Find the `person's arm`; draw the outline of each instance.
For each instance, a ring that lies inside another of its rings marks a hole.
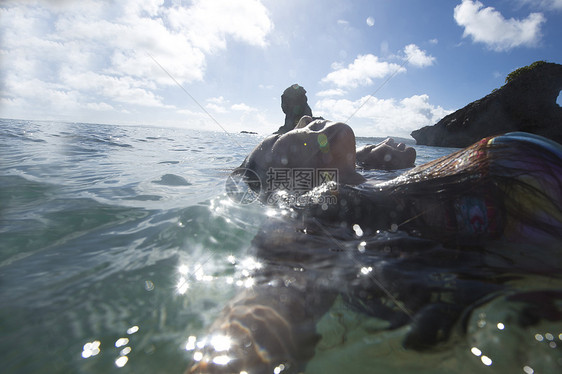
[[[249,373],[273,373],[274,369],[281,366],[285,372],[296,372],[302,369],[314,354],[316,345],[320,337],[316,332],[315,323],[331,306],[335,296],[322,292],[316,292],[308,286],[303,279],[297,279],[291,276],[292,285],[280,278],[275,281],[277,285],[263,284],[245,290],[233,299],[210,328],[207,345],[193,355],[198,360],[186,373],[239,373],[245,371]]]

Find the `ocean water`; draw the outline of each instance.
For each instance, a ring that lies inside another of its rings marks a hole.
[[[277,213],[258,204],[235,204],[225,193],[225,179],[262,138],[256,135],[148,127],[130,127],[73,123],[0,120],[0,360],[3,373],[181,373],[191,364],[198,342],[204,341],[207,329],[231,297],[252,285],[252,272],[257,261],[249,250],[264,221]],[[322,339],[306,373],[469,373],[480,372],[547,373],[562,367],[561,298],[546,299],[539,293],[534,303],[539,312],[515,308],[505,292],[484,300],[463,317],[466,333],[453,335],[449,343],[428,351],[407,350],[401,345],[409,325],[392,329],[380,328],[385,323],[338,298],[328,313],[317,323]],[[561,290],[561,279],[538,271],[532,276],[519,277],[514,284],[524,290]],[[450,153],[453,149],[416,146],[419,164]],[[390,179],[399,172],[364,172],[369,179]],[[538,320],[527,324],[515,323],[523,312]],[[383,139],[358,139],[358,146]],[[434,274],[445,283],[444,275]]]

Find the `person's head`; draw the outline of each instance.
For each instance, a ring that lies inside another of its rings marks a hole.
[[[295,129],[284,134],[271,135],[265,139],[254,149],[238,170],[249,169],[259,176],[262,186],[268,186],[268,180],[280,176],[294,178],[288,182],[295,182],[296,173],[312,173],[313,183],[310,187],[315,187],[323,182],[318,173],[329,171],[335,172],[338,183],[355,185],[366,181],[355,169],[356,161],[355,138],[353,131],[348,125],[324,120],[314,120],[306,115],[299,122]]]

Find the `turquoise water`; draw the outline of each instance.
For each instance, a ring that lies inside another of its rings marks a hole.
[[[226,196],[224,184],[228,175],[260,140],[261,136],[204,131],[49,122],[0,120],[0,358],[3,373],[180,373],[191,364],[195,345],[205,339],[205,332],[228,300],[253,284],[252,273],[260,259],[253,258],[249,249],[262,223],[278,213],[257,204],[237,205]],[[391,373],[556,372],[562,365],[562,299],[546,299],[543,293],[532,300],[539,312],[527,314],[538,317],[536,323],[516,324],[524,308],[509,299],[509,293],[500,293],[477,304],[464,318],[466,333],[453,334],[448,344],[426,352],[403,349],[402,340],[409,325],[386,330],[384,321],[362,311],[339,298],[317,326],[322,336],[315,356],[306,369],[308,373]],[[533,276],[517,277],[510,284],[523,290],[562,290],[562,280],[545,270],[539,257]],[[419,164],[449,153],[452,149],[416,146]],[[396,172],[367,172],[369,178],[388,179],[400,173]],[[505,266],[501,253],[483,260],[491,266]],[[380,139],[358,139],[359,146]],[[439,281],[447,282],[443,274],[433,274]]]

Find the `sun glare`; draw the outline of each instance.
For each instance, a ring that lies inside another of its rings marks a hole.
[[[210,343],[217,352],[221,352],[229,350],[231,346],[232,342],[230,337],[226,335],[216,335],[211,338],[211,339]]]

